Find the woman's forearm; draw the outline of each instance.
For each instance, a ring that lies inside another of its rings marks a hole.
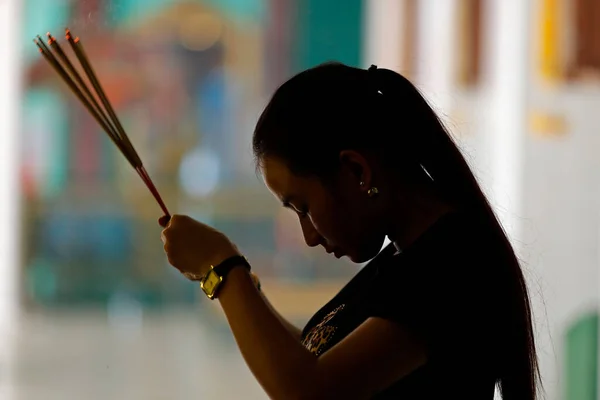
[[[269,396],[275,399],[283,399],[305,398],[306,382],[316,383],[313,376],[317,363],[317,358],[302,346],[298,337],[288,329],[274,310],[256,288],[246,268],[235,268],[228,275],[223,287],[218,296],[235,338],[243,356],[249,367]]]
[[[277,316],[280,321],[293,336],[299,341],[301,340],[302,330],[291,323],[276,310],[270,302],[262,290],[261,293],[263,299],[271,311]]]

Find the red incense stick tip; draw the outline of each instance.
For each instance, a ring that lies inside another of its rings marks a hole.
[[[80,41],[79,37],[76,37],[74,40],[75,43],[78,43]]]

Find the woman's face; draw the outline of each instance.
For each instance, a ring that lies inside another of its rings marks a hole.
[[[380,199],[368,197],[366,185],[360,186],[361,178],[350,169],[342,167],[332,187],[327,187],[316,177],[304,177],[293,174],[284,163],[274,158],[266,158],[263,163],[263,174],[266,185],[274,195],[286,207],[297,214],[305,241],[311,247],[322,245],[327,252],[339,257],[348,256],[353,262],[360,263],[370,260],[381,250],[385,237],[385,228],[382,216]]]

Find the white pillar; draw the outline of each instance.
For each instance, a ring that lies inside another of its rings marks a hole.
[[[456,0],[419,0],[417,6],[417,42],[416,65],[417,75],[414,82],[442,114],[447,113],[451,104],[455,72],[456,34]],[[407,1],[417,0],[365,0],[365,22],[364,55],[363,66],[367,67],[372,64],[398,71],[402,71],[402,56],[404,41],[402,25]]]
[[[525,142],[527,110],[527,88],[530,32],[528,27],[530,2],[519,0],[490,0],[486,14],[488,30],[485,34],[486,40],[484,47],[488,49],[488,63],[487,68],[489,103],[489,132],[488,153],[492,158],[491,166],[492,184],[492,202],[511,239],[519,238],[521,233],[517,222],[521,216],[523,147]]]
[[[19,281],[18,277],[20,245],[19,168],[19,151],[20,89],[21,67],[20,58],[23,39],[20,35],[21,30],[19,13],[22,0],[0,0],[0,35],[3,39],[4,52],[0,66],[0,227],[0,365],[2,365],[3,382],[0,386],[0,398],[8,400],[15,398],[14,364],[17,315],[19,302]]]
[[[452,105],[452,99],[454,95],[454,82],[456,65],[455,56],[457,51],[456,40],[457,17],[456,12],[458,6],[456,0],[419,0],[418,4],[417,43],[417,53],[416,66],[417,74],[415,83],[423,92],[441,117],[449,113]]]
[[[0,4],[0,35],[3,39],[4,47],[4,52],[0,66],[0,222],[0,330],[15,327],[19,295],[18,286],[18,279],[20,244],[20,214],[19,199],[20,195],[19,176],[19,146],[20,94],[21,68],[20,56],[24,38],[19,34],[21,30],[19,14],[20,0],[2,0]]]
[[[526,129],[528,58],[529,31],[528,27],[529,13],[529,2],[521,0],[488,0],[486,4],[484,41],[483,46],[485,87],[484,92],[490,100],[488,104],[487,131],[480,134],[487,135],[486,153],[491,157],[491,185],[490,200],[506,230],[511,241],[516,244],[515,238],[520,238],[521,233],[518,221],[522,211],[521,198],[523,151]],[[500,398],[496,392],[496,399]]]
[[[363,67],[367,68],[374,63],[378,67],[390,69],[400,72],[402,67],[401,63],[402,47],[403,40],[402,33],[402,18],[404,10],[404,4],[406,0],[364,0],[365,13],[364,14],[365,22],[363,52]]]

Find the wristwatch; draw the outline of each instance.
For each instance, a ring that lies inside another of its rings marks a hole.
[[[219,290],[228,273],[235,267],[240,266],[244,266],[250,271],[251,269],[250,264],[244,256],[236,255],[225,260],[216,266],[212,266],[208,272],[200,281],[200,287],[211,301],[216,298]]]

